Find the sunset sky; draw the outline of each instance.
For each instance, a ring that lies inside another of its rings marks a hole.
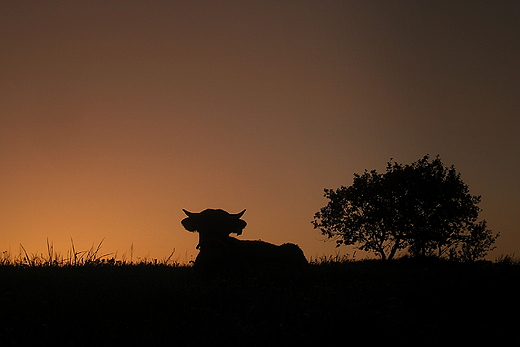
[[[426,155],[440,155],[445,165],[454,165],[473,194],[482,196],[481,218],[487,220],[489,228],[502,234],[489,258],[520,252],[520,1],[164,1],[124,0],[118,1],[49,1],[1,0],[0,7],[0,250],[18,254],[21,243],[29,253],[46,253],[48,239],[60,253],[66,253],[73,239],[76,249],[87,249],[104,239],[103,251],[129,255],[133,244],[133,257],[165,258],[175,249],[174,258],[184,263],[195,257],[198,236],[182,228],[183,208],[196,212],[209,208],[221,208],[233,213],[248,209],[243,218],[249,223],[240,239],[260,239],[278,244],[286,242],[298,243],[309,259],[344,252],[352,254],[352,249],[337,249],[312,227],[313,214],[327,203],[322,189],[350,185],[354,174],[369,169],[383,171],[390,157],[401,163],[410,163]]]

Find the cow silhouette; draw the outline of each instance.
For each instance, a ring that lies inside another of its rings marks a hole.
[[[273,271],[277,269],[289,269],[293,270],[307,266],[308,262],[302,250],[295,244],[287,243],[280,246],[258,240],[240,240],[229,235],[233,234],[240,235],[247,224],[242,218],[245,210],[239,213],[232,214],[220,209],[206,209],[198,214],[182,209],[188,217],[180,221],[186,230],[199,233],[199,242],[196,248],[200,251],[194,263],[194,268],[206,272],[220,273],[225,272],[233,272],[240,273],[246,271],[258,271],[262,270]]]

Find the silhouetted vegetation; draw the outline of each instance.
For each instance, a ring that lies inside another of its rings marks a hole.
[[[315,214],[313,225],[330,238],[336,238],[338,245],[358,245],[359,249],[375,253],[382,259],[392,259],[401,250],[406,250],[412,257],[445,257],[453,260],[472,261],[482,258],[493,248],[493,244],[499,235],[488,229],[485,221],[477,222],[481,197],[470,195],[469,189],[453,166],[445,168],[439,156],[430,161],[429,155],[409,165],[398,164],[394,161],[387,162],[386,173],[380,174],[376,170],[366,171],[361,175],[355,173],[353,183],[349,188],[343,186],[335,190],[325,188],[325,197],[330,200],[327,205]]]
[[[243,346],[336,344],[339,338],[345,344],[362,342],[369,345],[388,342],[410,345],[472,343],[519,344],[517,315],[520,305],[517,290],[520,280],[520,265],[512,257],[504,257],[501,262],[461,263],[428,258],[420,260],[408,258],[390,261],[371,260],[361,261],[338,261],[329,258],[311,263],[306,271],[298,275],[281,273],[234,278],[197,276],[191,267],[167,265],[153,262],[129,263],[98,259],[83,265],[60,264],[32,266],[3,264],[0,268],[0,308],[0,340],[3,346],[145,346],[197,346],[210,345]]]

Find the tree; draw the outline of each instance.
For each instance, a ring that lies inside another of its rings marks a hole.
[[[474,224],[468,234],[464,235],[461,239],[461,242],[453,246],[449,251],[449,257],[450,259],[466,261],[475,261],[487,255],[487,252],[495,248],[493,244],[500,233],[493,235],[492,231],[487,228],[486,222],[485,220],[478,223]]]
[[[328,237],[336,239],[337,245],[357,245],[359,249],[375,253],[382,259],[393,259],[399,250],[407,250],[412,257],[428,256],[449,257],[453,259],[474,260],[486,255],[499,235],[494,235],[487,228],[485,221],[478,223],[480,196],[471,196],[469,189],[453,166],[445,168],[439,156],[432,160],[427,156],[409,165],[398,164],[391,159],[387,164],[386,173],[380,174],[376,170],[366,171],[361,175],[355,173],[353,183],[349,188],[342,186],[335,190],[326,188],[324,196],[330,200],[327,205],[318,211],[314,216],[313,225]]]

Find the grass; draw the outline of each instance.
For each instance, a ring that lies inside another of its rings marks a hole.
[[[236,278],[203,278],[195,275],[192,268],[169,261],[123,261],[102,252],[100,244],[84,252],[70,251],[65,258],[57,255],[50,245],[46,255],[30,255],[23,252],[17,257],[5,257],[0,268],[0,340],[3,346],[23,346],[152,345],[163,346],[244,345],[255,346],[297,344],[357,343],[372,345],[378,343],[427,344],[486,343],[519,345],[520,339],[517,332],[520,303],[518,292],[520,281],[520,262],[512,256],[501,258],[494,262],[462,263],[435,260],[419,261],[404,259],[386,262],[374,260],[355,261],[331,257],[323,257],[312,262],[306,272],[299,274],[277,274],[270,276],[247,276]]]
[[[73,266],[104,265],[115,265],[119,266],[126,265],[160,264],[165,265],[179,266],[181,264],[171,259],[176,251],[174,249],[166,259],[160,259],[137,258],[134,262],[133,255],[133,244],[130,249],[130,260],[125,252],[119,259],[117,252],[113,253],[105,253],[101,252],[104,239],[100,241],[97,245],[93,244],[89,250],[77,251],[73,240],[71,238],[71,246],[65,256],[55,251],[53,244],[47,240],[47,254],[35,253],[29,254],[26,250],[24,246],[20,244],[20,251],[18,255],[14,256],[9,252],[3,252],[0,257],[0,266],[28,266],[32,267],[51,266],[60,266],[58,267]]]

